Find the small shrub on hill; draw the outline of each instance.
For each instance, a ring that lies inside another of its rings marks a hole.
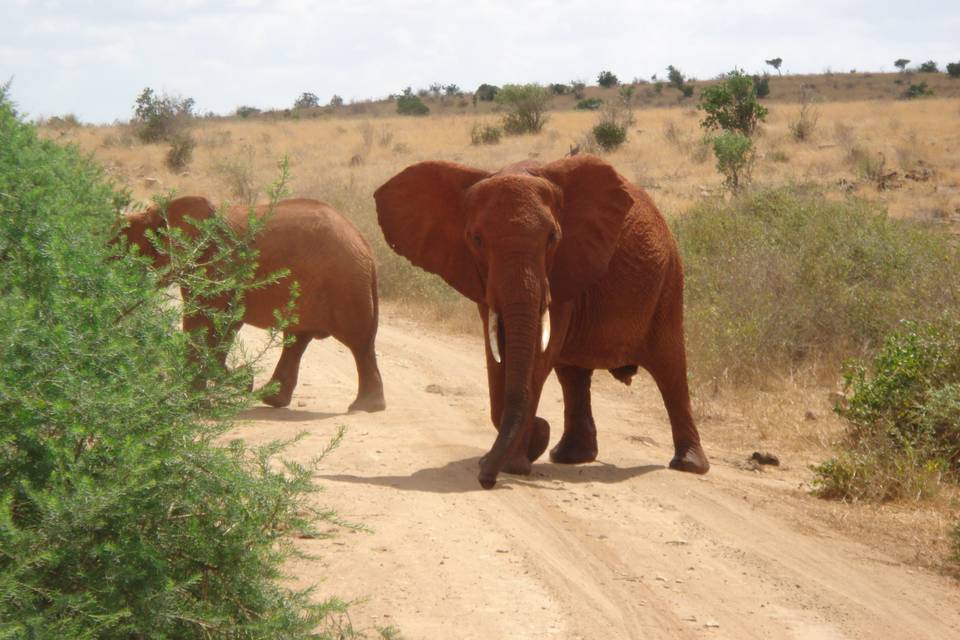
[[[470,133],[471,139],[471,144],[476,145],[481,145],[498,144],[501,138],[502,132],[500,128],[489,125],[482,125],[479,123],[475,123],[472,128]]]
[[[625,127],[612,121],[602,121],[592,128],[593,136],[600,147],[605,151],[610,151],[614,150],[623,144],[627,138],[627,132]]]
[[[499,88],[496,86],[488,84],[482,84],[475,90],[475,97],[480,101],[492,102],[495,98]]]
[[[705,129],[712,130],[737,131],[748,137],[753,135],[758,123],[766,118],[768,110],[758,103],[755,88],[751,78],[738,69],[725,75],[723,82],[703,89],[698,109],[706,113],[700,125]]]
[[[173,171],[178,171],[182,170],[188,166],[192,158],[193,151],[197,144],[195,139],[187,132],[181,132],[172,137],[170,141],[171,146],[165,157],[165,163],[167,167]]]
[[[507,110],[503,122],[503,129],[508,134],[515,134],[538,133],[543,127],[547,120],[546,112],[552,97],[550,90],[538,84],[513,85],[509,84],[503,86],[497,95],[495,101]]]
[[[858,500],[920,499],[936,492],[943,481],[956,482],[960,479],[960,322],[952,319],[927,324],[904,323],[885,339],[883,347],[870,363],[855,360],[844,368],[845,387],[851,394],[846,405],[837,407],[837,412],[848,424],[846,443],[840,455],[816,467],[815,490],[821,497]]]
[[[724,177],[725,185],[734,193],[738,193],[749,181],[754,157],[753,143],[749,137],[737,131],[725,131],[711,138],[711,142],[717,162],[716,168]]]
[[[934,95],[933,89],[929,87],[926,81],[920,81],[922,82],[912,84],[904,91],[903,96],[906,99],[915,99]]]
[[[777,372],[818,364],[827,366],[872,349],[903,319],[926,320],[946,311],[960,313],[960,256],[945,234],[887,216],[877,205],[854,199],[831,201],[814,188],[793,187],[747,193],[729,202],[716,199],[703,201],[672,224],[685,261],[686,320],[693,373],[702,379],[724,378],[734,382],[756,381]]]
[[[952,78],[960,78],[960,62],[955,62],[946,64],[946,68],[948,75]]]
[[[923,63],[919,66],[918,71],[922,73],[939,73],[939,69],[937,64],[934,60],[930,60]]]
[[[598,98],[589,98],[580,100],[576,105],[576,110],[596,110],[600,109],[603,104],[602,100]]]
[[[134,117],[131,123],[134,127],[137,136],[142,142],[151,143],[170,139],[187,128],[193,116],[192,110],[194,105],[193,98],[181,98],[164,94],[159,96],[149,87],[143,90],[136,100],[134,111]]]
[[[619,83],[617,76],[610,71],[604,70],[599,73],[597,81],[599,86],[606,88],[617,86]]]
[[[401,115],[424,116],[428,114],[430,110],[429,108],[418,95],[414,95],[409,87],[408,87],[401,96],[397,97],[396,104],[397,113]]]

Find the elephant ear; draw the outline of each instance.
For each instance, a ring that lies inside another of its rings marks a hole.
[[[559,186],[563,196],[558,217],[562,232],[562,238],[556,252],[550,278],[552,299],[558,301],[571,299],[602,277],[606,271],[620,235],[625,217],[635,203],[629,185],[611,166],[594,156],[579,155],[545,165],[534,172]]]
[[[374,193],[378,215],[378,220],[387,242],[394,251],[410,260],[415,265],[440,276],[460,293],[474,301],[481,301],[484,297],[484,288],[474,260],[464,240],[465,220],[463,205],[464,192],[472,185],[489,176],[487,172],[452,163],[432,161],[411,165],[384,184]]]

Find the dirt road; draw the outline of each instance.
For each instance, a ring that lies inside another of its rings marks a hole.
[[[357,627],[395,625],[406,638],[518,639],[721,638],[960,638],[960,590],[952,580],[902,565],[810,518],[795,480],[778,473],[750,474],[734,464],[747,452],[723,452],[704,442],[714,464],[709,476],[697,477],[666,470],[671,451],[667,418],[652,381],[639,375],[628,389],[604,373],[595,375],[593,403],[600,437],[600,461],[574,468],[540,461],[529,478],[501,475],[495,491],[483,491],[477,483],[477,460],[493,443],[480,338],[451,336],[384,315],[377,344],[389,408],[380,414],[342,414],[355,394],[356,374],[349,352],[331,340],[312,344],[304,359],[300,385],[289,409],[253,408],[239,434],[253,442],[308,432],[290,457],[306,460],[317,453],[341,424],[349,430],[341,447],[326,460],[319,481],[325,488],[319,503],[336,508],[342,518],[365,523],[373,533],[342,532],[333,539],[301,541],[319,560],[298,562],[291,568],[302,583],[319,583],[319,593],[363,600],[351,609]],[[551,423],[553,443],[563,428],[560,387],[551,376],[538,412]],[[260,340],[254,330],[244,340]]]

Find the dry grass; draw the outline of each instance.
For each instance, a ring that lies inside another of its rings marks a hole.
[[[512,162],[533,158],[548,161],[561,157],[593,126],[596,114],[572,111],[553,112],[543,134],[504,138],[499,145],[471,146],[470,132],[475,123],[496,123],[497,115],[457,115],[420,118],[388,117],[371,119],[352,117],[299,120],[215,120],[199,122],[193,162],[184,174],[173,173],[163,165],[167,146],[132,144],[121,126],[47,130],[49,136],[78,143],[83,150],[93,152],[121,184],[131,187],[136,198],[146,199],[161,188],[175,188],[182,193],[200,193],[216,199],[238,199],[236,186],[223,170],[224,164],[249,163],[248,181],[256,189],[273,179],[277,159],[285,153],[291,158],[293,193],[328,199],[327,191],[345,188],[365,202],[354,203],[357,209],[372,209],[371,194],[376,187],[408,164],[425,159],[444,159],[494,170]],[[769,117],[758,140],[758,159],[754,171],[754,182],[769,185],[809,181],[885,203],[893,216],[948,220],[960,213],[960,99],[931,99],[919,101],[824,103],[817,106],[821,118],[811,141],[795,142],[789,128],[801,109],[798,104],[771,104]],[[639,109],[625,145],[606,157],[628,178],[646,187],[667,216],[680,214],[703,195],[722,192],[722,180],[700,142],[699,113],[691,107]],[[851,158],[851,149],[884,163],[885,170],[903,173],[926,166],[933,178],[923,182],[904,180],[899,188],[880,192]]]

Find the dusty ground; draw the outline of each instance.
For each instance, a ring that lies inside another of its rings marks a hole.
[[[385,313],[377,343],[389,408],[384,413],[343,415],[355,392],[355,370],[348,351],[331,340],[313,344],[304,359],[300,385],[289,409],[254,408],[238,435],[257,442],[308,432],[290,457],[305,461],[317,454],[340,424],[348,429],[343,445],[326,460],[318,480],[327,490],[317,498],[346,519],[365,523],[373,532],[343,532],[333,538],[298,542],[318,559],[298,562],[290,568],[299,584],[319,583],[319,594],[359,600],[350,613],[357,627],[397,626],[406,638],[584,638],[960,638],[960,592],[955,581],[900,562],[893,554],[843,536],[831,523],[824,506],[798,489],[801,464],[759,473],[745,470],[741,461],[750,451],[721,450],[704,428],[705,444],[714,466],[705,478],[666,470],[671,451],[668,423],[654,385],[644,378],[625,388],[603,373],[594,380],[594,407],[600,434],[600,461],[574,468],[539,462],[529,479],[502,475],[495,491],[481,491],[476,480],[478,458],[492,443],[480,338],[446,335]],[[554,442],[563,426],[559,384],[549,379],[539,413],[551,422]],[[246,341],[262,340],[258,331],[244,333]]]

